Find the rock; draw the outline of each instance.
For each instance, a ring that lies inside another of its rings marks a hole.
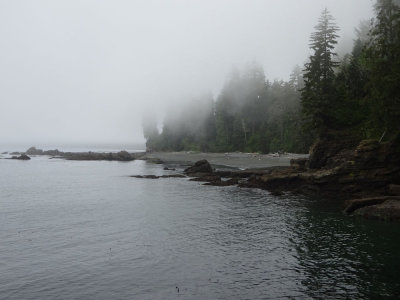
[[[27,154],[36,155],[48,155],[54,158],[64,158],[68,160],[93,160],[126,161],[131,161],[135,159],[136,155],[123,150],[116,153],[104,153],[90,152],[92,151],[86,152],[62,152],[57,149],[53,150],[49,150],[43,151],[42,149],[38,149],[34,147],[32,147],[27,150]]]
[[[165,175],[159,176],[162,178],[183,178],[187,177],[185,175],[177,174],[174,174],[170,175]]]
[[[400,196],[400,185],[394,184],[389,184],[387,187],[387,193],[390,195],[396,196]]]
[[[53,150],[51,150],[43,151],[42,155],[57,156],[59,156],[63,154],[64,153],[60,151],[57,149]]]
[[[290,165],[293,169],[298,170],[305,170],[306,168],[306,164],[308,160],[307,158],[299,158],[297,159],[291,159],[290,161]]]
[[[162,164],[164,163],[161,159],[157,158],[149,158],[147,159],[146,160],[146,161],[151,163],[158,164]]]
[[[21,154],[19,157],[15,156],[12,156],[11,159],[24,160],[30,160],[31,158],[25,154]]]
[[[10,155],[19,155],[22,153],[18,152],[11,152]]]
[[[379,142],[376,140],[362,140],[356,148],[356,152],[358,153],[369,152],[377,150],[380,146]]]
[[[383,203],[384,202],[391,198],[386,196],[387,197],[373,197],[369,198],[355,199],[347,201],[347,206],[344,210],[345,215],[346,214],[351,214],[355,211],[359,209],[364,207]]]
[[[154,175],[145,175],[143,176],[142,177],[142,178],[149,179],[158,179],[161,177]]]
[[[221,181],[221,177],[217,175],[204,175],[206,176],[201,176],[195,177],[190,179],[190,181],[194,181],[207,182],[219,182]]]
[[[58,156],[63,154],[64,153],[58,150],[59,149],[51,150],[47,150],[45,151],[41,149],[37,149],[36,147],[30,147],[26,152],[26,154],[31,155],[45,155],[54,156]]]
[[[35,147],[30,147],[26,152],[26,154],[31,155],[43,155],[43,151],[42,149],[38,149]]]
[[[160,176],[154,175],[131,175],[130,177],[136,178],[151,179],[168,178],[185,178],[186,176],[179,174],[174,174],[170,175],[164,175]]]
[[[163,170],[167,170],[174,171],[177,169],[173,168],[164,167]]]
[[[230,178],[232,179],[215,181],[205,183],[204,185],[221,186],[230,186],[238,184],[238,178]]]
[[[129,161],[134,160],[134,158],[131,154],[126,151],[121,151],[115,154],[115,159],[114,156],[113,154],[112,156],[114,159],[114,160],[123,161]]]
[[[347,149],[353,151],[354,147],[358,144],[359,140],[351,136],[335,131],[327,131],[325,134],[320,136],[317,140],[315,144],[310,148],[310,152],[309,159],[307,163],[307,167],[311,169],[317,169],[325,167],[334,167],[342,163],[346,160],[343,156],[347,153]]]
[[[220,170],[216,170],[212,173],[215,175],[221,177],[228,177],[237,176],[237,171],[232,171]]]
[[[211,166],[207,160],[203,159],[203,160],[198,161],[192,166],[184,170],[184,173],[189,174],[193,174],[198,173],[203,174],[212,173],[213,171],[212,167]]]
[[[368,219],[372,219],[390,221],[400,221],[400,197],[394,197],[387,200],[380,204],[373,205],[364,207],[359,209],[354,212],[354,215],[361,216]]]
[[[70,152],[62,153],[62,155],[65,159],[70,160],[98,160],[119,161],[131,161],[135,159],[134,155],[132,155],[126,151],[121,151],[117,153],[107,153],[85,152]]]
[[[129,177],[144,179],[159,179],[160,177],[161,176],[151,175],[132,175]]]
[[[6,152],[2,152],[2,154],[8,154],[8,152],[4,151]]]

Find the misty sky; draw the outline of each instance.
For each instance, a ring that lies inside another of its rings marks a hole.
[[[151,110],[160,115],[170,102],[209,91],[217,95],[232,67],[241,67],[254,59],[263,65],[268,79],[287,79],[293,67],[297,64],[302,65],[309,54],[308,45],[310,36],[322,10],[327,7],[335,17],[343,40],[351,41],[354,31],[360,20],[372,18],[374,1],[366,0],[168,0],[151,1],[50,0],[0,0],[0,143],[26,142],[39,146],[43,143],[93,142],[116,143],[143,142],[141,124],[142,112]]]

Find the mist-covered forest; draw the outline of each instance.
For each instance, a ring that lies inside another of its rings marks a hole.
[[[267,80],[262,66],[254,61],[241,70],[236,69],[232,71],[218,96],[214,99],[211,93],[198,96],[177,107],[171,107],[164,120],[162,130],[158,130],[156,117],[146,117],[143,122],[143,128],[147,149],[153,151],[197,151],[218,152],[237,151],[266,153],[280,151],[302,153],[307,153],[310,147],[317,138],[327,132],[342,132],[357,140],[373,138],[383,140],[392,139],[400,130],[400,108],[399,93],[400,71],[400,0],[378,0],[375,5],[375,16],[373,20],[362,21],[357,29],[352,51],[340,59],[334,51],[339,37],[337,34],[340,24],[336,24],[334,18],[327,9],[323,11],[310,38],[310,46],[311,54],[304,66],[295,66],[288,81],[272,81]]]

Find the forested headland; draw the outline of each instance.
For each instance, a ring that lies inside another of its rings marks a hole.
[[[303,67],[295,66],[288,81],[270,81],[266,79],[262,66],[255,61],[242,70],[233,70],[216,99],[210,94],[200,95],[180,107],[174,107],[165,117],[161,132],[157,126],[156,118],[144,118],[143,128],[147,149],[157,151],[195,151],[218,152],[238,151],[266,153],[280,151],[302,153],[307,153],[310,147],[318,138],[327,133],[339,133],[351,138],[355,143],[363,139],[375,139],[382,141],[394,139],[400,130],[400,102],[399,98],[400,74],[400,0],[378,0],[375,5],[375,16],[373,20],[363,21],[357,29],[352,51],[340,59],[335,52],[340,24],[336,24],[334,18],[327,9],[322,12],[310,40],[311,55]]]

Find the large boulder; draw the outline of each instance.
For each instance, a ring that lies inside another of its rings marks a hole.
[[[115,160],[122,161],[129,161],[134,160],[134,156],[129,153],[126,151],[121,151],[115,154]]]
[[[189,174],[195,174],[195,173],[199,174],[203,173],[205,174],[214,172],[213,171],[213,169],[207,160],[203,159],[203,160],[198,161],[192,166],[184,170],[184,173]]]

